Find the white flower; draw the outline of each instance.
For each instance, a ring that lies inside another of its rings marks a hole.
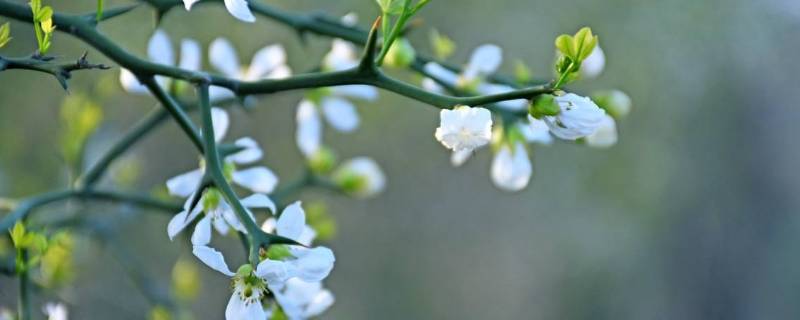
[[[239,20],[247,22],[254,22],[255,18],[250,9],[246,0],[224,0],[225,7],[229,13]],[[201,0],[183,0],[183,2],[187,11],[191,10],[192,6]]]
[[[371,197],[377,195],[385,189],[386,178],[380,167],[373,159],[366,157],[357,157],[344,162],[333,174],[333,179],[346,191],[360,197]]]
[[[217,38],[211,43],[209,51],[209,60],[212,65],[226,76],[233,79],[244,81],[254,81],[262,79],[282,79],[290,76],[292,72],[287,63],[287,56],[284,47],[277,44],[264,47],[255,53],[249,66],[245,68],[240,65],[236,51],[230,42],[224,38]],[[234,93],[226,88],[211,85],[209,93],[212,101],[235,97]]]
[[[0,307],[0,320],[15,320],[15,317],[12,311],[3,307]]]
[[[43,307],[43,311],[48,318],[48,320],[68,320],[68,313],[67,309],[65,305],[61,303],[48,303]]]
[[[311,248],[295,246],[289,246],[290,257],[286,260],[275,260],[265,259],[259,266],[264,263],[267,270],[273,271],[265,273],[264,277],[273,291],[282,289],[286,281],[292,278],[298,278],[307,282],[318,282],[324,280],[329,274],[333,267],[335,260],[333,253],[330,249],[321,246]],[[312,228],[305,223],[305,213],[300,202],[295,202],[284,209],[277,220],[269,219],[261,226],[265,232],[274,232],[280,236],[294,240],[306,246],[310,246],[316,235]]]
[[[176,66],[175,55],[169,36],[162,29],[157,29],[148,42],[148,46],[147,50],[149,59],[153,62],[169,66]],[[179,68],[194,71],[200,70],[201,60],[201,53],[200,46],[196,41],[189,39],[185,39],[181,41]],[[142,84],[138,80],[135,75],[126,69],[121,69],[120,78],[120,82],[124,90],[130,93],[145,94],[149,94],[148,89]],[[156,80],[161,87],[167,89],[170,84],[170,79],[166,77],[157,76]]]
[[[524,144],[517,141],[514,145],[514,150],[512,150],[510,145],[506,144],[502,145],[492,161],[491,172],[492,179],[495,185],[499,188],[506,191],[518,191],[526,187],[531,177],[532,171],[532,167]]]
[[[323,95],[316,101],[307,100],[312,104],[321,109],[323,115],[327,122],[335,129],[342,132],[352,132],[359,126],[360,120],[354,105],[347,98],[354,98],[372,102],[378,98],[378,92],[376,88],[366,85],[344,85],[342,86],[336,86],[317,91]],[[332,43],[332,47],[331,51],[327,53],[323,60],[323,69],[331,71],[339,71],[348,69],[357,66],[359,62],[357,52],[354,46],[350,43],[340,39],[334,39]]]
[[[434,76],[439,81],[450,86],[484,95],[499,94],[515,90],[511,86],[486,82],[485,78],[493,73],[498,69],[502,62],[502,49],[495,45],[487,44],[478,47],[473,52],[468,63],[465,65],[461,74],[457,74],[451,70],[432,62],[426,64],[424,68],[426,72]],[[514,100],[508,100],[495,103],[496,105],[508,110],[524,110],[527,106],[527,100],[523,99],[516,99]],[[423,78],[422,85],[426,90],[437,93],[444,93],[444,88],[438,83],[430,78]]]
[[[612,146],[616,144],[618,137],[616,125],[615,120],[611,116],[605,115],[601,124],[599,128],[592,134],[586,137],[586,142],[588,146],[600,148],[607,148]]]
[[[232,278],[234,290],[226,308],[226,320],[253,319],[266,319],[267,313],[264,309],[261,300],[265,297],[267,290],[287,296],[298,288],[283,290],[290,280],[296,279],[308,283],[315,283],[324,280],[332,270],[335,258],[331,250],[324,247],[307,248],[303,247],[289,246],[289,252],[291,256],[283,260],[276,260],[266,259],[260,262],[254,270],[250,265],[241,266],[236,273],[230,270],[222,254],[214,249],[206,246],[194,246],[193,253],[205,264],[211,268]],[[274,226],[278,235],[295,240],[299,242],[307,227],[305,223],[305,214],[299,201],[285,208],[277,221],[270,219],[269,232]],[[321,298],[317,305],[305,304],[305,311],[316,311],[328,304],[326,296]],[[299,301],[295,296],[287,300],[282,297],[279,302],[295,303]]]
[[[528,123],[518,122],[517,127],[525,138],[527,142],[534,143],[538,143],[544,145],[549,145],[553,143],[553,138],[550,133],[549,128],[544,120],[537,119],[529,115],[528,116]]]
[[[582,63],[579,71],[582,77],[592,79],[590,78],[595,78],[601,74],[604,68],[605,64],[605,56],[603,50],[598,46],[596,46],[591,53]]]
[[[225,157],[224,171],[226,177],[238,185],[251,190],[254,194],[242,200],[242,204],[248,208],[265,208],[275,212],[275,205],[266,195],[274,190],[278,182],[278,178],[268,167],[258,166],[240,170],[236,168],[236,164],[249,164],[261,159],[263,152],[253,138],[239,138],[234,144],[244,149]],[[193,244],[204,245],[211,241],[211,225],[221,234],[227,234],[230,227],[245,233],[244,227],[233,210],[218,191],[214,188],[206,190],[200,200],[200,205],[190,212],[187,207],[175,216],[168,225],[168,234],[171,239],[197,218],[202,213],[206,214],[197,224],[192,237]],[[167,180],[166,184],[170,194],[181,197],[188,197],[186,207],[190,205],[192,197],[202,181],[205,169],[201,162],[200,168],[177,176]],[[214,127],[215,139],[218,143],[223,139],[229,125],[229,118],[227,112],[218,108],[212,108],[212,123]]]
[[[473,108],[466,106],[458,106],[451,110],[442,110],[440,113],[440,126],[435,130],[435,138],[447,148],[453,150],[454,152],[471,151],[486,144],[491,141],[492,133],[492,119],[490,111],[484,108],[477,107]]]
[[[597,106],[593,101],[588,98],[579,96],[575,94],[570,93],[554,98],[560,107],[560,113],[555,116],[545,116],[544,120],[554,135],[560,138],[568,140],[573,140],[593,134],[601,125],[604,120],[605,111]]]
[[[323,288],[321,282],[306,282],[297,278],[287,280],[284,290],[273,292],[277,301],[288,318],[294,320],[306,319],[318,316],[325,312],[335,301],[333,294],[328,290]]]

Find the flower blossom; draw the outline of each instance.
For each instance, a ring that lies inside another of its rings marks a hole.
[[[209,60],[212,66],[229,78],[244,81],[254,81],[262,79],[282,79],[290,76],[292,72],[287,63],[287,56],[284,47],[278,44],[266,46],[255,53],[248,67],[241,67],[237,53],[232,44],[226,38],[217,38],[211,44],[209,50]],[[227,88],[216,86],[210,86],[209,90],[209,94],[212,101],[228,98],[232,98],[236,95]]]
[[[444,88],[436,81],[440,81],[445,84],[472,93],[485,95],[498,94],[515,90],[511,86],[493,83],[486,81],[486,77],[494,73],[500,66],[502,62],[502,49],[495,45],[487,44],[478,47],[473,52],[468,63],[464,67],[462,72],[458,74],[447,68],[439,64],[432,62],[426,64],[423,69],[437,79],[427,78],[423,79],[422,85],[426,90],[438,93],[444,93]],[[523,99],[517,99],[497,102],[496,105],[505,109],[515,111],[524,110],[527,106],[527,100]]]
[[[270,290],[276,296],[277,302],[294,300],[278,299],[276,295],[287,294],[289,280],[297,279],[309,283],[316,283],[325,279],[332,269],[335,259],[332,251],[325,247],[308,248],[293,246],[287,246],[288,254],[280,259],[272,259],[268,257],[260,262],[255,269],[249,264],[242,265],[235,273],[231,271],[221,253],[207,246],[194,246],[193,251],[194,255],[211,268],[232,278],[233,286],[233,293],[226,308],[225,316],[227,320],[252,319],[265,319],[269,313],[264,309],[262,300]],[[299,202],[295,202],[284,210],[277,220],[269,219],[265,229],[274,228],[278,235],[295,240],[299,242],[307,227],[305,223],[305,214]]]
[[[545,116],[543,119],[554,135],[560,138],[568,140],[574,140],[591,135],[602,125],[606,115],[605,111],[597,106],[593,101],[588,98],[579,96],[575,94],[569,93],[565,95],[556,97],[555,100],[560,108],[559,114],[554,116]]]
[[[333,174],[333,178],[336,183],[347,192],[360,197],[371,197],[377,195],[385,189],[386,179],[384,174],[380,167],[373,159],[366,157],[357,157],[344,162]]]
[[[188,198],[184,210],[177,214],[170,222],[168,226],[168,234],[171,239],[197,218],[202,213],[206,213],[195,227],[192,239],[194,245],[204,245],[210,242],[212,225],[221,234],[227,234],[230,227],[243,232],[246,231],[233,210],[219,191],[214,188],[207,189],[200,199],[200,204],[193,210],[189,212],[188,207],[205,173],[203,163],[199,168],[169,179],[166,183],[168,190],[172,195]],[[279,180],[270,169],[263,166],[259,166],[238,170],[236,165],[249,164],[261,159],[263,152],[253,138],[240,138],[234,144],[243,149],[224,158],[224,173],[227,179],[238,185],[251,190],[254,194],[242,200],[242,204],[248,208],[267,208],[275,212],[275,205],[266,194],[272,193]],[[214,127],[215,139],[218,143],[223,139],[229,124],[228,113],[218,108],[212,108],[212,123]]]
[[[586,137],[585,139],[588,146],[599,148],[607,148],[615,145],[618,139],[617,129],[615,119],[608,115],[605,115],[598,129],[592,134]]]
[[[176,64],[174,51],[169,36],[162,29],[157,29],[148,42],[147,52],[149,58],[152,62],[169,66],[175,66]],[[179,68],[193,71],[199,70],[201,63],[201,53],[200,46],[195,40],[189,39],[182,39],[180,47],[180,57],[178,65]],[[143,94],[149,94],[149,90],[142,84],[141,84],[133,73],[126,69],[120,69],[120,82],[124,90],[130,93]],[[172,80],[169,78],[161,76],[156,76],[156,80],[161,88],[168,89]]]
[[[440,126],[435,130],[435,138],[447,148],[457,152],[464,152],[471,151],[485,145],[491,141],[492,133],[492,121],[491,112],[485,108],[462,106],[458,106],[450,110],[442,110],[440,113]]]
[[[491,167],[491,174],[492,180],[497,187],[506,191],[517,191],[521,190],[527,186],[530,180],[532,173],[532,167],[525,145],[520,141],[513,143],[513,147],[507,143],[503,144],[495,155]]]

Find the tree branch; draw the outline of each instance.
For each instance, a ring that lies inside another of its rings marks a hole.
[[[139,206],[164,211],[170,213],[179,212],[183,207],[179,204],[166,202],[144,195],[135,194],[110,191],[84,190],[63,190],[49,192],[30,197],[19,202],[14,210],[5,216],[0,221],[0,230],[7,230],[13,226],[16,222],[28,216],[34,210],[38,208],[49,204],[74,198],[84,200],[98,200],[133,204]]]

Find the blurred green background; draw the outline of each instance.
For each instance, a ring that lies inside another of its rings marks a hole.
[[[800,240],[800,186],[797,89],[800,7],[795,0],[545,1],[517,0],[434,0],[420,15],[425,24],[409,37],[420,52],[431,53],[427,34],[433,26],[456,41],[459,50],[451,62],[463,64],[477,44],[494,43],[504,47],[504,72],[512,72],[514,59],[522,59],[541,77],[551,77],[555,36],[589,25],[598,34],[608,62],[601,78],[570,85],[573,90],[586,94],[596,89],[620,88],[634,99],[634,112],[619,125],[621,143],[606,151],[565,144],[536,148],[531,186],[516,195],[496,191],[489,179],[490,153],[485,150],[461,168],[450,167],[448,154],[432,136],[439,119],[435,109],[385,91],[378,103],[358,105],[364,124],[353,134],[326,133],[326,139],[344,159],[365,154],[378,160],[389,177],[385,194],[365,202],[315,191],[302,193],[299,200],[326,200],[339,225],[337,237],[328,244],[336,251],[337,264],[327,283],[338,299],[324,319],[800,319],[800,256],[794,244]],[[0,196],[19,197],[63,187],[68,179],[59,151],[59,107],[65,94],[52,78],[38,73],[12,71],[0,73]],[[174,9],[161,24],[175,41],[190,36],[206,46],[217,36],[232,38],[244,63],[261,46],[280,42],[288,48],[291,67],[299,72],[316,66],[330,44],[326,38],[311,36],[305,47],[291,30],[260,16],[254,26],[234,20],[219,6],[200,6],[190,13]],[[60,292],[75,319],[142,319],[150,307],[110,254],[99,245],[83,241],[78,244],[77,277],[73,286]],[[301,172],[302,162],[294,143],[294,110],[302,91],[265,96],[251,112],[235,108],[231,138],[251,134],[266,148],[266,163],[287,183]],[[152,97],[128,95],[119,89],[118,70],[78,73],[71,82],[71,93],[91,92],[101,96],[105,122],[89,142],[90,161],[156,104]],[[197,164],[195,150],[172,123],[160,128],[125,156],[140,165],[140,176],[131,189],[147,191]],[[169,242],[165,230],[169,215],[133,215],[120,230],[143,269],[168,285],[173,262],[189,255],[188,241]],[[155,23],[151,11],[144,7],[102,26],[102,31],[142,57]],[[270,4],[293,11],[318,11],[339,16],[355,10],[364,26],[378,13],[373,0],[267,0]],[[203,267],[202,293],[193,307],[198,319],[220,319],[229,295],[229,280]],[[1,54],[24,55],[36,45],[29,25],[12,23],[13,41]],[[72,59],[87,49],[94,61],[105,59],[69,36],[56,34],[53,54]],[[4,276],[0,280],[0,306],[15,306],[16,280]],[[91,11],[95,1],[50,1],[57,11],[76,12]],[[217,239],[218,245],[240,260],[237,238]],[[125,215],[116,206],[105,206],[100,216]]]

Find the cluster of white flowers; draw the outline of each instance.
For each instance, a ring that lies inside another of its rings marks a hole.
[[[220,252],[208,246],[194,246],[193,254],[212,269],[232,278],[233,292],[226,308],[225,315],[227,320],[250,319],[267,319],[273,311],[269,306],[265,307],[262,301],[268,293],[272,294],[284,313],[291,319],[306,319],[320,314],[333,304],[334,298],[330,291],[323,289],[321,282],[331,273],[335,260],[333,252],[325,247],[310,247],[315,235],[314,231],[305,223],[305,214],[300,203],[296,202],[284,209],[278,219],[271,218],[265,221],[262,228],[265,232],[275,232],[279,235],[296,241],[306,247],[287,246],[287,253],[277,258],[265,257],[255,268],[248,264],[242,265],[235,273],[231,270]]]
[[[333,295],[322,287],[321,283],[332,270],[335,259],[332,251],[324,247],[311,248],[286,245],[286,254],[275,258],[267,256],[254,268],[248,264],[241,266],[236,273],[230,270],[222,253],[210,247],[212,227],[224,236],[232,229],[242,233],[248,232],[223,195],[214,188],[205,189],[195,209],[188,209],[202,181],[204,169],[202,162],[200,168],[169,179],[166,184],[169,192],[173,195],[187,198],[185,209],[176,215],[168,224],[168,236],[172,239],[190,224],[196,222],[191,240],[195,256],[211,268],[233,278],[233,292],[225,312],[226,319],[265,319],[272,311],[270,306],[264,306],[264,299],[268,293],[272,294],[284,313],[291,319],[303,319],[322,313],[333,303]],[[253,138],[240,138],[235,143],[241,150],[225,157],[225,176],[234,183],[254,193],[240,201],[247,209],[268,209],[277,216],[277,207],[267,195],[273,191],[279,180],[267,167],[259,166],[238,170],[236,165],[251,164],[261,159],[263,152]],[[278,219],[270,218],[264,221],[263,230],[296,241],[304,246],[310,246],[315,234],[314,230],[305,223],[305,214],[300,203],[296,202],[283,210]],[[222,141],[230,123],[228,114],[222,109],[212,108],[212,119],[216,142]],[[257,218],[248,210],[249,217],[254,224]]]
[[[238,80],[249,81],[264,79],[279,79],[288,77],[293,73],[287,63],[287,58],[284,46],[277,44],[265,46],[254,54],[250,64],[246,68],[240,65],[236,50],[226,38],[217,38],[210,44],[209,53],[209,61],[212,66],[227,77]],[[157,29],[149,40],[147,50],[149,59],[156,63],[172,66],[176,64],[175,54],[170,38],[164,30]],[[180,47],[180,58],[177,66],[185,70],[196,71],[200,70],[202,66],[202,52],[201,45],[194,39],[182,39]],[[143,94],[149,94],[148,90],[129,70],[121,69],[120,80],[123,89],[130,93]],[[211,85],[209,93],[212,102],[236,97],[234,93],[226,88]],[[164,89],[170,91],[174,89],[169,78],[158,76],[155,81]]]
[[[335,257],[329,248],[311,245],[317,233],[306,221],[305,213],[299,201],[289,205],[279,214],[276,205],[269,196],[278,185],[278,177],[267,167],[257,165],[241,170],[237,166],[252,165],[262,159],[264,153],[254,139],[247,137],[234,141],[238,151],[224,156],[224,178],[252,193],[241,200],[250,221],[242,221],[223,194],[218,189],[204,187],[205,169],[202,160],[198,169],[171,178],[166,183],[169,193],[186,199],[183,210],[175,215],[166,228],[170,240],[191,224],[195,224],[191,240],[194,255],[209,267],[231,278],[233,291],[225,312],[226,319],[265,319],[279,311],[290,319],[305,319],[319,315],[333,304],[334,296],[322,284],[333,268]],[[475,150],[489,145],[494,153],[490,171],[492,180],[499,189],[518,192],[527,186],[533,173],[528,144],[552,145],[555,137],[566,140],[578,140],[594,147],[609,147],[617,142],[617,127],[613,117],[589,98],[558,91],[545,114],[534,112],[525,119],[511,121],[505,116],[497,123],[488,109],[477,106],[458,106],[440,111],[440,123],[433,135],[443,146],[452,151],[451,162],[458,167],[466,162]],[[365,85],[344,85],[312,90],[296,105],[296,143],[315,179],[328,179],[343,191],[358,197],[374,196],[385,189],[386,179],[376,161],[365,157],[351,158],[336,167],[335,155],[323,143],[324,123],[336,131],[350,133],[359,127],[361,120],[352,99],[371,101],[378,99],[377,88]],[[430,77],[423,79],[422,86],[432,92],[443,93],[452,87],[466,94],[492,95],[516,90],[513,86],[491,82],[489,78],[502,65],[502,48],[488,44],[477,47],[460,73],[433,62],[426,64],[424,69]],[[249,66],[243,67],[234,46],[225,38],[218,38],[209,45],[209,63],[227,78],[243,81],[286,78],[292,74],[282,45],[269,45],[255,53]],[[245,224],[256,223],[255,209],[268,209],[273,216],[263,220],[262,230],[295,241],[301,245],[274,245],[260,252],[258,264],[242,264],[234,273],[228,265],[222,253],[211,247],[213,229],[225,236],[232,230],[246,234]],[[201,45],[196,41],[188,39],[181,40],[180,59],[176,60],[171,41],[164,31],[156,30],[148,44],[147,54],[153,62],[194,70],[202,69]],[[356,67],[359,62],[358,51],[353,44],[341,39],[333,39],[330,51],[322,58],[322,71],[339,71]],[[605,66],[605,56],[598,46],[582,63],[579,76],[587,78],[597,77]],[[215,142],[222,143],[230,123],[230,117],[225,110],[215,107],[211,110]],[[234,17],[250,23],[255,20],[247,0],[224,0],[225,6]],[[498,112],[523,113],[531,102],[524,98],[493,103],[492,107]],[[120,78],[124,90],[134,93],[148,93],[132,72],[123,69]],[[212,103],[237,97],[227,88],[212,86],[209,93]],[[165,77],[157,77],[158,85],[173,93],[179,89]],[[345,25],[353,25],[356,19],[353,14],[341,19]],[[184,0],[188,11],[198,0]],[[612,95],[608,99],[628,98]],[[276,303],[267,304],[268,296]],[[61,312],[54,309],[49,314]]]
[[[510,127],[493,129],[492,113],[487,109],[479,107],[456,106],[451,110],[441,110],[440,115],[440,124],[433,135],[444,146],[452,151],[451,162],[456,166],[462,165],[471,155],[477,149],[492,142],[495,154],[491,167],[491,176],[494,183],[500,189],[510,191],[519,191],[526,187],[532,175],[532,166],[529,159],[527,143],[547,145],[552,144],[553,140],[551,134],[561,139],[572,140],[583,139],[587,145],[594,147],[609,147],[617,142],[617,132],[615,120],[590,99],[569,93],[554,98],[560,109],[558,114],[537,119],[529,115],[527,120],[505,125]],[[498,46],[488,44],[477,47],[462,72],[458,74],[436,63],[428,63],[424,68],[433,78],[424,78],[421,85],[427,90],[438,93],[445,93],[445,87],[453,87],[464,92],[476,94],[494,94],[512,91],[512,86],[488,82],[487,78],[498,69],[502,61],[502,51]],[[601,72],[605,63],[605,57],[599,46],[583,63],[580,69],[583,77],[597,77]],[[507,111],[522,111],[528,106],[528,100],[507,100],[494,105]]]

